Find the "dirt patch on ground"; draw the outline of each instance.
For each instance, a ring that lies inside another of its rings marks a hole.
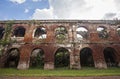
[[[10,76],[2,76],[4,77],[0,77],[0,79],[120,79],[120,76],[106,76],[92,77],[22,77],[14,76],[16,77],[12,76],[14,77]]]

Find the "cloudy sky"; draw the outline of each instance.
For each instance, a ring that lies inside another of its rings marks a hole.
[[[120,19],[120,0],[0,0],[0,20],[21,20],[42,19],[71,19],[88,20],[99,20],[116,19]]]

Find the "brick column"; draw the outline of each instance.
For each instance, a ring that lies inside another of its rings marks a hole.
[[[20,49],[20,56],[19,63],[17,68],[20,69],[28,69],[29,67],[30,58],[31,48],[29,45],[23,45]]]
[[[54,69],[54,49],[53,45],[48,45],[44,51],[45,51],[45,56],[44,69]]]
[[[70,68],[73,69],[81,69],[80,62],[79,51],[75,50],[77,49],[71,49],[73,50],[69,50],[70,56]]]
[[[93,56],[95,68],[99,68],[99,69],[103,68],[107,68],[107,65],[104,58],[103,51],[102,47],[99,45],[95,44],[91,46],[93,51]]]

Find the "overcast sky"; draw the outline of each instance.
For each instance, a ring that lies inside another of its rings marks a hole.
[[[0,0],[0,20],[25,20],[38,19],[36,20],[45,19],[71,19],[88,20],[103,20],[120,19],[120,0]]]

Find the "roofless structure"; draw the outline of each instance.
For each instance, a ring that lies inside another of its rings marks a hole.
[[[0,47],[1,51],[0,60],[0,67],[15,67],[19,69],[27,69],[31,66],[36,66],[39,60],[44,69],[53,69],[61,65],[67,66],[72,69],[80,69],[85,66],[93,67],[98,68],[106,68],[114,66],[116,67],[120,67],[120,21],[118,20],[16,20],[14,21],[0,21]],[[36,57],[40,58],[37,61]]]

